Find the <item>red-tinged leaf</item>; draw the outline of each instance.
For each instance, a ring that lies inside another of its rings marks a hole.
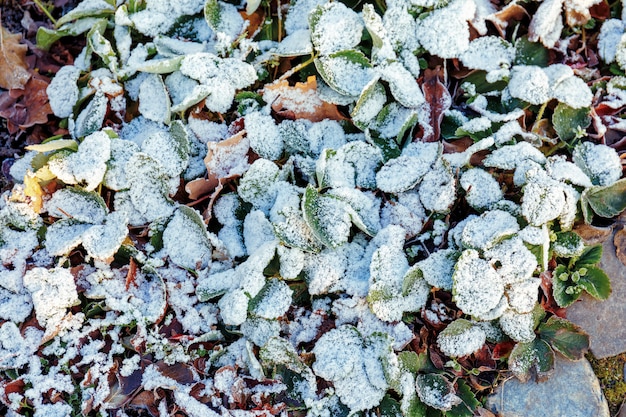
[[[130,259],[128,272],[127,273],[125,283],[125,288],[127,291],[130,287],[132,283],[135,287],[137,286],[136,281],[137,265],[133,258],[131,257]]]
[[[554,297],[553,290],[553,286],[552,273],[549,271],[545,271],[540,274],[541,281],[540,286],[542,290],[543,296],[540,303],[542,308],[547,311],[557,316],[562,317],[566,317],[566,309],[561,307],[557,302]]]
[[[428,133],[422,128],[416,135],[415,140],[419,140],[425,142],[434,142],[439,140],[441,123],[443,119],[445,111],[449,109],[452,103],[452,99],[446,86],[440,81],[443,77],[443,71],[440,66],[433,70],[427,69],[425,70],[422,82],[422,88],[425,99],[429,105],[430,109],[430,118],[431,128]]]
[[[132,399],[132,401],[125,407],[134,410],[143,410],[147,412],[150,416],[154,417],[158,417],[160,414],[158,408],[158,399],[156,394],[150,391],[142,391]]]
[[[191,384],[195,382],[194,376],[190,366],[181,362],[170,365],[166,364],[163,360],[156,363],[156,364],[161,374],[176,381],[181,384]]]
[[[565,319],[553,316],[547,322],[540,325],[538,330],[540,338],[550,344],[552,348],[566,357],[571,360],[580,360],[588,350],[590,342],[589,335],[585,333],[583,329]]]
[[[602,0],[601,2],[594,5],[589,9],[590,14],[592,18],[598,19],[605,20],[611,17],[611,12],[609,4],[607,0]]]
[[[22,36],[21,34],[13,34],[4,28],[0,26],[0,87],[7,90],[14,89],[23,89],[31,76],[25,58],[28,49],[27,45],[20,43]]]
[[[513,349],[516,343],[513,341],[506,341],[498,343],[494,346],[492,354],[492,358],[495,360],[503,359],[508,357]]]
[[[429,349],[429,356],[434,366],[438,369],[444,369],[445,365],[444,361],[441,355],[431,347]]]

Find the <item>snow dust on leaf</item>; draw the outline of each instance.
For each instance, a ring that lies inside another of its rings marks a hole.
[[[0,87],[7,90],[14,89],[23,89],[30,78],[31,74],[28,69],[28,65],[25,58],[28,47],[26,44],[21,44],[22,34],[13,34],[2,26],[0,34]]]
[[[442,374],[419,374],[416,379],[416,387],[418,395],[421,401],[430,406],[439,410],[445,411],[449,411],[455,406],[461,403],[462,399],[456,395],[454,388],[451,382],[446,379]]]
[[[440,69],[433,70],[427,69],[424,73],[422,87],[425,100],[428,105],[430,113],[428,120],[430,129],[424,129],[416,136],[425,142],[433,142],[438,141],[440,136],[441,126],[445,113],[450,107],[452,103],[452,99],[446,86],[441,82],[442,70]]]
[[[306,82],[297,82],[294,86],[290,86],[287,80],[277,82],[264,87],[264,100],[270,103],[273,111],[280,116],[290,119],[306,119],[314,122],[318,122],[325,119],[338,120],[344,120],[345,118],[339,111],[336,105],[323,101],[319,96],[317,89],[317,78],[313,75],[308,77]]]

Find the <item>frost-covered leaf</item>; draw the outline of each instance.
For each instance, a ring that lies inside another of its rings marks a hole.
[[[515,217],[509,213],[501,210],[492,210],[484,213],[479,217],[473,218],[466,223],[462,230],[461,239],[462,243],[467,247],[486,251],[505,238],[519,231],[519,225]]]
[[[68,23],[55,30],[44,27],[40,27],[38,28],[36,37],[37,45],[40,49],[47,51],[56,41],[66,36],[76,36],[88,31],[97,25],[100,25],[107,20],[97,18],[84,18],[72,23]]]
[[[63,118],[71,115],[79,97],[79,89],[76,83],[80,75],[80,70],[73,65],[68,65],[61,68],[56,74],[46,89],[52,110],[57,117]]]
[[[252,112],[245,115],[245,125],[248,138],[250,142],[250,146],[260,157],[270,160],[278,160],[282,155],[284,146],[282,138],[279,134],[279,130],[273,119],[270,115],[265,115],[260,112]]]
[[[90,191],[94,191],[102,181],[107,168],[106,162],[110,159],[110,137],[104,132],[96,132],[85,138],[80,144],[76,153],[57,154],[48,161],[48,169],[61,180],[68,184],[85,184],[85,190]]]
[[[273,206],[277,190],[274,186],[279,176],[279,169],[277,165],[266,159],[257,159],[250,167],[239,183],[238,194],[242,200],[252,204],[254,207],[266,212]]]
[[[531,251],[527,248],[522,239],[518,235],[499,243],[489,250],[485,251],[485,256],[490,262],[496,266],[496,270],[506,285],[523,281],[529,279],[533,274],[538,265],[535,257]]]
[[[467,21],[473,18],[477,7],[473,1],[461,0],[454,0],[445,7],[435,10],[422,20],[418,20],[416,32],[417,39],[427,51],[434,55],[444,58],[456,58],[469,47],[469,26]]]
[[[572,154],[574,163],[582,169],[589,177],[594,185],[605,186],[611,185],[621,178],[622,171],[621,162],[618,154],[614,149],[602,144],[595,144],[591,142],[583,142],[576,146]]]
[[[419,186],[419,192],[420,200],[426,210],[437,213],[448,213],[456,200],[456,190],[457,186],[456,179],[449,165],[445,161],[434,169],[430,170],[423,178]]]
[[[551,91],[548,77],[541,67],[530,65],[517,65],[512,68],[508,88],[512,97],[520,99],[529,103],[537,105],[542,104],[549,100]]]
[[[462,402],[461,398],[456,395],[453,385],[441,374],[419,374],[416,379],[416,387],[419,398],[422,402],[431,407],[444,411],[448,411]]]
[[[353,123],[362,130],[367,129],[373,119],[379,114],[387,100],[387,97],[383,85],[378,82],[378,79],[374,78],[367,86],[365,86],[351,113]]]
[[[76,187],[66,187],[54,193],[51,199],[47,201],[45,207],[50,216],[61,218],[68,218],[79,222],[97,224],[102,222],[108,213],[108,210],[104,200],[100,195],[94,192],[89,192]]]
[[[332,2],[319,6],[309,14],[309,25],[311,32],[311,40],[316,50],[323,55],[328,55],[337,52],[350,49],[358,45],[361,39],[364,26],[361,17],[355,12],[347,7],[342,3],[336,3]]]
[[[566,203],[565,195],[562,186],[558,183],[544,180],[543,178],[538,178],[525,185],[523,189],[522,214],[531,225],[536,226],[540,226],[560,216]]]
[[[592,91],[584,80],[572,74],[572,75],[556,83],[551,85],[552,89],[552,97],[556,99],[560,102],[574,109],[578,109],[582,112],[591,106],[593,97]]]
[[[129,188],[130,186],[126,173],[126,165],[131,156],[140,151],[140,148],[133,142],[127,140],[117,139],[112,139],[110,143],[111,155],[110,159],[107,162],[107,170],[103,179],[103,185],[110,189],[117,191]]]
[[[541,338],[548,343],[555,350],[571,360],[580,360],[588,350],[590,345],[589,335],[586,334],[583,329],[567,320],[555,316],[551,316],[547,321],[539,326],[538,331]]]
[[[395,101],[384,106],[376,118],[370,125],[370,129],[376,132],[378,138],[372,136],[372,141],[379,146],[387,158],[394,157],[399,143],[403,142],[405,133],[414,127],[418,122],[419,117],[416,109],[407,108]],[[380,139],[387,139],[387,141],[380,141]]]
[[[104,37],[103,33],[106,26],[103,24],[94,26],[87,35],[88,44],[92,51],[101,58],[103,62],[114,74],[117,73],[118,67],[118,59],[114,49],[109,40]]]
[[[425,101],[424,96],[415,78],[401,63],[396,61],[388,64],[384,66],[380,69],[381,73],[381,79],[388,83],[391,93],[396,100],[405,107],[412,108],[418,107]]]
[[[525,313],[519,313],[512,309],[508,309],[499,317],[499,324],[502,331],[514,340],[518,342],[528,342],[533,340],[536,336],[534,330],[536,326],[535,320],[535,316],[532,311]]]
[[[563,28],[562,13],[563,0],[545,0],[539,7],[535,13],[529,27],[529,39],[533,42],[540,41],[545,47],[552,48],[559,39]]]
[[[322,77],[331,88],[343,95],[356,98],[360,95],[363,90],[376,75],[368,59],[362,52],[355,50],[345,50],[327,55],[321,56],[315,59],[315,66]]]
[[[460,255],[458,251],[451,249],[440,249],[425,259],[416,263],[412,269],[417,267],[422,271],[424,278],[431,286],[443,289],[449,291],[452,289],[453,282],[452,277],[455,265]]]
[[[437,337],[437,343],[441,351],[447,356],[456,357],[464,356],[472,354],[483,346],[486,340],[486,334],[480,326],[475,325],[469,321],[464,319],[457,319],[448,325]]]
[[[88,229],[82,236],[82,244],[88,255],[95,259],[104,261],[111,260],[120,247],[123,242],[126,238],[128,234],[128,230],[127,226],[128,220],[124,215],[118,212],[113,212],[106,217],[103,225],[95,225]]]
[[[291,304],[292,300],[293,290],[284,281],[276,279],[269,279],[266,284],[257,295],[257,296],[250,301],[249,308],[252,313],[257,316],[268,319],[275,319],[285,314]]]
[[[376,176],[377,186],[385,192],[396,193],[408,190],[414,187],[430,169],[440,155],[442,151],[440,144],[436,143],[430,143],[416,142],[408,145],[403,151],[401,156],[390,160],[379,170]]]
[[[108,99],[101,91],[97,91],[92,99],[84,109],[80,113],[77,117],[74,126],[71,130],[73,137],[78,138],[89,135],[99,130],[102,126],[107,111]]]
[[[145,77],[139,88],[139,111],[147,119],[167,124],[170,120],[170,98],[160,75],[156,74],[151,74]]]
[[[618,19],[607,19],[602,25],[598,39],[598,53],[605,63],[609,64],[615,61],[616,54],[622,38],[626,29],[623,21]]]
[[[326,245],[332,248],[338,247],[348,241],[351,224],[351,219],[347,203],[331,195],[320,195],[313,187],[308,186],[303,195],[302,202],[303,217],[317,238]]]
[[[48,252],[54,256],[63,256],[69,254],[71,250],[72,250],[81,244],[83,235],[92,225],[76,221],[72,219],[62,219],[49,226],[46,231],[46,240],[45,245]]]
[[[333,195],[345,201],[349,206],[348,210],[352,221],[359,229],[371,236],[375,236],[380,229],[379,209],[380,205],[380,200],[376,198],[373,194],[364,192],[357,189],[349,188],[336,188],[328,192],[328,195]]]
[[[546,161],[546,159],[542,152],[527,142],[520,142],[514,145],[507,145],[494,150],[487,156],[483,162],[484,165],[488,167],[494,167],[507,170],[515,169],[523,160],[530,160],[543,165]]]
[[[577,257],[581,255],[585,249],[585,244],[582,238],[577,233],[571,232],[558,232],[556,235],[556,240],[551,244],[551,248],[554,252],[556,256],[569,258],[573,257]]]
[[[162,172],[171,178],[176,178],[187,168],[189,161],[190,144],[187,132],[183,124],[179,121],[174,121],[170,127],[169,132],[163,130],[159,130],[147,135],[141,145],[142,152],[153,158],[161,164]]]
[[[223,33],[232,41],[243,31],[244,21],[234,5],[217,0],[209,0],[205,2],[204,11],[204,17],[209,27],[215,32],[219,32]]]
[[[531,371],[535,371],[540,378],[544,378],[550,374],[554,369],[555,354],[551,347],[543,340],[538,338],[530,342],[517,343],[513,349],[508,359],[508,364],[509,368],[518,379],[523,382],[527,382],[531,376]]]
[[[79,4],[56,21],[55,25],[58,27],[75,20],[88,17],[99,17],[111,15],[116,11],[110,3],[105,0],[86,0],[79,3]]]
[[[61,323],[69,307],[76,305],[79,301],[74,278],[69,269],[62,268],[48,269],[38,267],[26,272],[24,276],[24,285],[31,294],[37,319],[40,325],[48,331],[52,330]]]
[[[172,73],[180,69],[181,63],[184,56],[177,56],[172,58],[158,59],[149,60],[137,67],[137,71],[154,74],[167,74]]]
[[[587,188],[592,187],[592,183],[589,177],[584,173],[580,167],[571,162],[568,162],[564,156],[555,155],[548,158],[545,165],[546,172],[550,177],[560,181],[570,183],[575,186],[579,186]]]
[[[467,314],[479,316],[488,312],[498,306],[504,293],[504,286],[502,280],[494,268],[486,261],[480,258],[477,251],[473,250],[467,250],[462,253],[455,267],[455,271],[453,275],[453,292],[456,304]]]
[[[488,209],[503,198],[503,193],[499,184],[491,174],[486,171],[479,168],[473,168],[461,174],[460,183],[461,187],[466,191],[465,198],[469,205],[478,210]]]
[[[461,62],[467,67],[471,69],[475,69],[487,71],[495,71],[510,67],[515,57],[515,48],[505,40],[499,37],[493,36],[485,36],[474,39],[469,45],[468,49],[460,55]]]
[[[171,260],[179,266],[193,270],[205,268],[210,263],[212,252],[212,246],[207,233],[205,225],[200,214],[192,208],[183,205],[178,207],[170,221],[168,223],[163,233],[163,245]]]

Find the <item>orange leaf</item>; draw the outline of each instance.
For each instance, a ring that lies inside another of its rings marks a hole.
[[[28,47],[20,42],[22,38],[22,34],[13,34],[1,26],[0,47],[0,87],[4,89],[22,89],[31,77],[25,57]]]
[[[444,114],[450,107],[452,103],[452,99],[446,86],[441,82],[440,78],[443,78],[443,71],[440,66],[433,70],[426,68],[423,78],[422,88],[425,98],[429,105],[430,113],[430,128],[428,132],[423,128],[417,133],[416,138],[424,142],[434,142],[439,140],[440,136],[440,129]]]
[[[336,105],[325,102],[320,98],[317,92],[317,84],[315,76],[309,76],[306,83],[297,83],[293,87],[285,80],[269,85],[264,88],[264,98],[267,102],[271,102],[272,109],[280,116],[290,119],[307,119],[311,121],[316,122],[326,119],[337,120],[342,120],[347,119],[339,111]]]

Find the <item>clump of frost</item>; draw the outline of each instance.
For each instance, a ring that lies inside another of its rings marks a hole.
[[[421,270],[425,280],[429,285],[449,291],[452,289],[453,283],[452,276],[454,272],[454,268],[459,255],[458,251],[451,249],[442,249],[433,253],[427,258],[419,262],[414,266]]]
[[[265,115],[259,112],[252,112],[245,115],[245,124],[248,138],[250,142],[250,146],[260,157],[270,160],[278,160],[283,152],[284,145],[282,139],[279,134],[279,130],[273,119],[270,115]]]
[[[31,356],[35,354],[40,344],[41,339],[43,335],[41,331],[33,327],[27,327],[23,336],[15,323],[7,320],[0,328],[0,369],[4,370],[9,369],[17,369],[28,363]]]
[[[485,36],[474,39],[469,45],[468,49],[460,55],[461,62],[467,67],[471,69],[476,69],[483,70],[488,72],[495,71],[510,67],[515,57],[515,48],[506,41],[499,37],[493,36]]]

